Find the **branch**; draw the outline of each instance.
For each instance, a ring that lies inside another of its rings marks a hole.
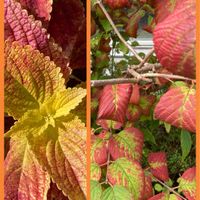
[[[188,200],[185,198],[173,189],[171,188],[163,182],[158,179],[154,177],[152,177],[153,180],[160,183],[162,185],[166,188],[171,192],[175,194],[177,196],[184,200]]]
[[[91,83],[91,87],[97,87],[106,85],[111,84],[115,84],[132,83],[136,83],[142,80],[144,81],[144,78],[150,78],[159,77],[167,79],[174,79],[187,81],[191,81],[195,83],[196,81],[193,79],[192,79],[185,77],[177,75],[167,74],[151,73],[147,73],[145,74],[141,74],[142,79],[139,80],[138,78],[118,78],[112,79],[96,80],[92,80]]]
[[[123,44],[131,51],[140,62],[143,62],[143,60],[132,47],[132,46],[127,43],[118,30],[115,25],[110,16],[106,10],[104,6],[101,2],[100,0],[97,0],[97,3],[102,10],[105,15],[107,18],[114,31],[117,35]]]

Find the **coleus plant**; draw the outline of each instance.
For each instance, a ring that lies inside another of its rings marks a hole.
[[[164,1],[136,0],[120,1],[105,0],[107,1],[97,1],[92,8],[92,34],[91,38],[92,64],[92,87],[91,111],[92,115],[91,142],[91,200],[98,200],[119,200],[154,200],[190,199],[195,200],[196,183],[195,176],[195,145],[196,119],[195,114],[196,104],[195,68],[195,1],[184,0]],[[152,52],[145,54],[135,52],[134,46],[138,46],[137,37],[142,29],[152,34],[154,45]],[[103,40],[106,48],[101,48]],[[122,57],[119,62],[118,52]],[[129,55],[130,50],[134,55]]]
[[[5,0],[5,100],[5,110],[6,116],[12,116],[15,122],[11,128],[5,133],[5,137],[10,139],[5,158],[5,199],[21,200],[32,199],[42,200],[47,199],[86,199],[86,138],[85,115],[85,102],[86,90],[83,82],[82,84],[73,83],[72,89],[68,85],[73,69],[85,67],[85,61],[83,49],[85,48],[85,37],[84,33],[85,21],[84,4],[80,1],[41,1]],[[78,62],[76,62],[76,55],[74,50],[82,52]],[[68,15],[72,14],[70,18],[63,16],[66,10]],[[55,21],[60,20],[59,26]]]

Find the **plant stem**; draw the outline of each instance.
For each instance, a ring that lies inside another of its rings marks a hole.
[[[178,196],[179,197],[184,200],[188,200],[185,198],[173,189],[171,188],[163,182],[158,179],[154,177],[152,177],[153,180],[160,183],[162,185],[166,188],[171,192]]]
[[[118,37],[125,46],[131,51],[140,62],[143,62],[143,60],[132,47],[132,46],[127,43],[118,30],[115,25],[110,16],[106,10],[103,4],[102,4],[100,0],[97,0],[97,3],[102,10],[108,20],[114,31],[117,35]]]

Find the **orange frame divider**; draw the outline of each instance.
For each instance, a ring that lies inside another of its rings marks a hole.
[[[200,1],[198,0],[196,0],[196,21],[197,19],[196,28],[196,62],[196,75],[197,87],[196,89],[197,93],[196,98],[197,102],[196,107],[196,170],[196,181],[197,185],[196,196],[196,200],[200,200],[200,154],[199,156],[200,152]]]
[[[4,162],[4,1],[1,1],[0,4],[0,65],[1,63],[0,68],[0,168],[0,200],[3,200],[4,198],[4,166],[3,168]]]
[[[87,76],[87,103],[86,105],[87,115],[86,119],[87,123],[87,200],[90,200],[90,131],[91,123],[90,125],[91,119],[90,109],[91,95],[90,78],[90,40],[91,30],[90,26],[91,22],[91,0],[86,0],[86,6],[87,4],[86,11],[86,26],[87,28],[86,33],[87,37],[86,49],[87,55],[86,53],[87,68],[86,66]]]

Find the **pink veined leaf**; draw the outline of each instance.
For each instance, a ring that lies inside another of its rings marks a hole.
[[[160,193],[148,199],[149,200],[166,200],[166,195],[163,191],[163,193]]]
[[[27,142],[26,138],[20,138],[16,137],[11,139],[10,149],[5,160],[4,168],[5,170],[4,172],[5,176],[4,181],[5,191],[5,195],[4,200],[33,200],[38,199],[36,200],[41,200],[45,199],[48,190],[50,186],[50,178],[47,172],[45,172],[39,164],[34,155],[31,151]]]
[[[72,69],[79,68],[85,68],[86,66],[86,27],[85,12],[83,4],[80,0],[58,0],[60,1],[55,1],[53,5],[53,9],[50,22],[49,21],[48,31],[50,34],[55,40],[63,49],[63,50],[69,58],[70,60],[70,66]]]
[[[107,119],[117,121],[123,123],[124,123],[125,119],[126,112],[130,98],[131,93],[132,89],[131,84],[118,84],[114,85],[106,85],[103,90],[100,97],[99,102],[98,119]]]
[[[61,69],[62,73],[63,73],[65,78],[69,78],[68,77],[71,71],[69,67],[68,68],[69,62],[69,60],[67,56],[62,52],[62,48],[57,45],[51,37],[49,40],[49,36],[47,33],[46,29],[42,28],[42,24],[41,21],[35,20],[33,16],[29,16],[26,10],[23,10],[19,2],[17,2],[14,0],[6,0],[4,1],[5,13],[5,23],[4,21],[5,27],[5,39],[9,39],[11,41],[17,41],[23,45],[31,45],[33,48],[38,50],[45,55],[50,57]]]
[[[179,191],[182,192],[183,192],[184,196],[189,200],[195,200],[196,198],[196,167],[192,167],[192,168],[187,169],[183,174],[178,180],[179,184]]]
[[[153,192],[152,179],[150,175],[145,175],[145,184],[144,191],[145,189],[144,196],[144,200],[147,200],[153,196]]]
[[[142,151],[144,140],[144,136],[142,132],[138,129],[131,127],[133,128],[127,128],[122,131],[119,133],[112,136],[109,141],[109,151],[113,160],[117,160],[118,158],[125,157],[131,160],[135,160],[140,161],[140,160],[142,156]]]
[[[114,129],[120,129],[123,125],[123,123],[111,120],[99,119],[100,120],[96,120],[96,124],[100,126],[104,129],[106,130],[110,130],[111,128]]]
[[[111,133],[107,130],[103,130],[96,136],[99,138],[106,140],[110,138]]]
[[[133,90],[132,88],[132,93],[130,99],[130,103],[133,104],[137,104],[135,105],[139,104],[140,96],[140,88],[138,84],[135,84],[132,86]]]
[[[43,19],[47,21],[49,21],[51,16],[50,15],[50,14],[52,10],[52,5],[53,1],[51,0],[33,0],[35,1],[31,0],[17,0],[21,3],[22,7],[29,11],[29,13],[34,14],[32,15],[39,17],[37,18]]]
[[[169,89],[169,91],[162,96],[160,100],[156,106],[155,111],[154,109],[155,117],[158,119],[166,122],[174,126],[181,128],[183,128],[189,131],[194,132],[196,131],[196,96],[196,90],[192,88],[188,88],[190,87],[185,84],[183,84],[179,86],[175,86]]]
[[[161,0],[163,1],[158,0],[154,0],[153,5],[155,9],[155,19],[156,23],[160,23],[161,22],[174,11],[175,8],[178,3],[182,1],[178,0]]]
[[[169,179],[169,177],[167,165],[167,161],[165,152],[157,152],[153,153],[150,153],[148,156],[148,162],[150,166],[150,170],[153,175],[154,176],[160,180],[164,181],[168,181]]]
[[[196,31],[196,16],[195,12],[196,8],[195,4],[195,0],[182,0],[176,7],[172,14],[171,14],[160,23],[158,23],[155,29],[153,34],[154,38],[153,37],[155,51],[158,59],[160,63],[172,73],[177,74],[188,77],[193,78],[195,77],[196,62],[195,55]]]
[[[92,143],[91,150],[91,160],[95,162],[100,165],[102,165],[106,163],[108,158],[108,152],[107,145],[107,141],[100,138],[98,136],[92,135],[91,142]]]

